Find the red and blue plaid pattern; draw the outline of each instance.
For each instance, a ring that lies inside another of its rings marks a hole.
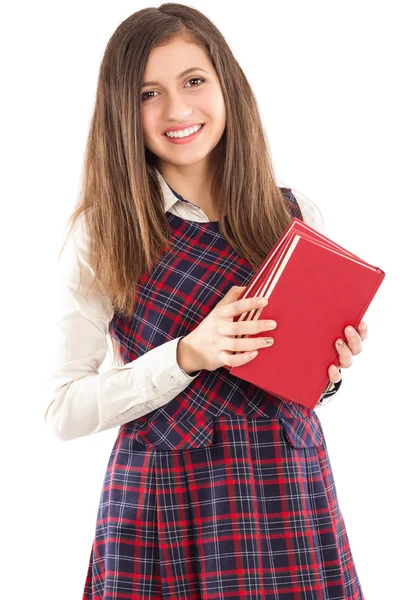
[[[295,403],[287,404],[250,383],[235,377],[222,367],[212,372],[204,370],[178,395],[163,407],[121,426],[110,455],[101,493],[83,600],[228,600],[364,600],[339,504],[323,431],[316,412]],[[172,246],[140,280],[134,314],[128,319],[115,315],[110,325],[110,333],[118,341],[124,362],[130,362],[158,345],[192,331],[233,285],[247,286],[255,271],[249,263],[236,253],[221,234],[217,222],[191,222],[168,212]],[[302,219],[301,211],[292,193],[286,187],[283,191],[292,216]]]

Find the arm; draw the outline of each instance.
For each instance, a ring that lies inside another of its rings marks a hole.
[[[188,376],[180,367],[177,358],[177,349],[180,338],[169,340],[135,360],[122,366],[116,366],[99,373],[99,369],[105,358],[108,350],[107,337],[109,324],[114,315],[111,303],[103,290],[95,287],[85,296],[94,276],[93,272],[87,261],[88,247],[84,215],[80,216],[73,232],[67,242],[59,260],[59,295],[54,360],[49,377],[45,381],[46,408],[44,419],[58,438],[65,441],[99,432],[136,419],[166,404],[186,388],[201,371]]]

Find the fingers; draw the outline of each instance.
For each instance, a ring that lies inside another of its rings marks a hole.
[[[367,327],[363,328],[364,322],[361,322],[356,331],[352,326],[347,326],[344,330],[346,342],[342,339],[338,339],[335,344],[339,357],[339,368],[349,368],[353,363],[353,356],[360,354],[362,352],[363,346],[362,342],[366,339],[368,334]],[[336,384],[341,378],[340,372],[338,370],[335,365],[331,365],[328,370],[330,380]]]
[[[339,357],[339,367],[348,368],[352,366],[353,362],[353,355],[350,349],[347,345],[342,339],[338,339],[335,344]]]
[[[363,346],[361,337],[357,331],[351,326],[347,326],[345,329],[345,332],[347,340],[348,350],[352,355],[356,355],[361,353]]]
[[[331,365],[328,370],[328,374],[329,378],[332,383],[337,383],[340,381],[342,377],[340,372],[336,366],[335,365]],[[340,362],[339,364],[339,368],[341,368]]]
[[[263,331],[274,330],[277,326],[276,321],[267,319],[256,319],[258,320],[238,321],[231,321],[221,320],[218,326],[218,332],[223,335],[230,336],[236,336],[253,335],[259,332]]]
[[[366,323],[362,321],[359,325],[357,329],[358,332],[362,341],[364,341],[368,336],[368,328]]]
[[[226,318],[232,318],[245,312],[264,307],[268,304],[268,300],[264,297],[260,298],[254,297],[250,297],[248,298],[244,298],[219,306],[218,309],[221,315]]]

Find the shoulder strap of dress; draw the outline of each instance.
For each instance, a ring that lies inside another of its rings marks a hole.
[[[292,218],[297,218],[302,221],[304,220],[299,204],[296,198],[292,192],[290,188],[280,187],[281,190]]]

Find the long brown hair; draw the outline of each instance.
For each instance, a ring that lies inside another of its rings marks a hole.
[[[78,203],[70,218],[69,236],[78,218],[84,213],[90,246],[88,261],[95,274],[95,279],[110,298],[115,311],[126,317],[133,310],[137,283],[143,274],[169,245],[169,229],[156,169],[156,156],[145,147],[141,121],[141,90],[146,63],[152,49],[166,44],[177,36],[202,46],[207,53],[220,81],[226,109],[226,127],[218,145],[220,159],[216,169],[211,191],[220,222],[220,230],[232,247],[255,268],[259,266],[291,220],[285,200],[275,180],[268,143],[252,89],[222,34],[206,16],[194,8],[175,3],[165,3],[156,8],[145,8],[134,13],[119,25],[107,44],[100,67],[95,104],[86,147],[81,186]]]

